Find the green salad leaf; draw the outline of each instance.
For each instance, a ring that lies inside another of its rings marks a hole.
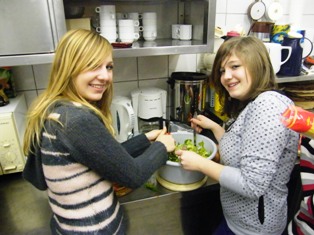
[[[211,153],[212,152],[207,151],[204,146],[204,141],[199,142],[197,146],[195,146],[192,140],[193,139],[186,139],[183,144],[177,143],[176,146],[175,151],[168,154],[168,159],[171,161],[175,162],[179,162],[180,161],[178,157],[175,153],[176,150],[187,150],[195,152],[205,158],[209,157]]]

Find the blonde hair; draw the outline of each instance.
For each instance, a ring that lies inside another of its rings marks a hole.
[[[246,37],[234,37],[229,39],[222,44],[218,50],[214,62],[210,80],[219,96],[223,109],[223,113],[230,117],[236,117],[248,103],[256,98],[261,93],[265,91],[278,89],[275,80],[275,75],[267,49],[261,40],[255,37],[250,36]],[[245,66],[252,79],[252,85],[250,89],[250,94],[248,99],[244,101],[237,100],[230,97],[228,92],[221,83],[221,70],[222,62],[231,55],[235,55],[242,61],[244,68]]]
[[[112,56],[112,46],[107,40],[96,33],[88,30],[79,29],[73,30],[67,32],[60,41],[57,48],[52,66],[48,85],[44,92],[32,103],[27,116],[27,121],[23,149],[25,156],[31,151],[33,151],[33,147],[40,145],[41,133],[44,127],[45,120],[47,120],[53,106],[59,101],[69,101],[76,102],[92,110],[103,121],[104,125],[113,136],[114,130],[112,126],[112,119],[110,111],[110,106],[112,99],[113,88],[111,83],[108,87],[99,101],[92,104],[78,94],[74,84],[74,79],[82,72],[89,71],[99,67],[108,56]]]

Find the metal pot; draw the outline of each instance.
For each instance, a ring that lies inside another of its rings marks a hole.
[[[203,173],[195,171],[191,171],[183,169],[180,163],[174,162],[168,160],[166,164],[158,170],[158,175],[163,179],[173,184],[177,184],[181,185],[192,184],[203,180],[205,176]],[[197,134],[196,137],[196,142],[197,144],[202,141],[204,141],[204,146],[206,150],[212,152],[208,158],[209,159],[213,159],[217,152],[217,147],[215,143],[209,138],[203,135]],[[193,133],[189,132],[175,132],[171,133],[173,137],[177,143],[183,143],[187,139],[193,139]]]
[[[191,72],[173,72],[170,77],[168,81],[171,87],[171,95],[170,93],[171,101],[171,105],[173,108],[171,116],[176,120],[185,123],[189,123],[190,120],[195,112],[199,113],[204,111],[206,98],[206,86],[205,86],[208,75],[203,73]]]

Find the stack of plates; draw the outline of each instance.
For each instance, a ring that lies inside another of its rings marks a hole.
[[[293,83],[289,84],[285,84],[284,91],[285,91],[287,96],[291,98],[295,103],[295,105],[296,105],[304,109],[314,109],[314,82],[308,82],[304,83],[299,83],[297,84]]]

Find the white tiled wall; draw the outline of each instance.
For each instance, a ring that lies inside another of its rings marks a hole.
[[[201,67],[201,55],[191,54],[184,55],[155,56],[132,58],[120,58],[114,59],[115,64],[114,77],[114,91],[116,95],[121,95],[130,96],[130,91],[140,86],[155,86],[163,89],[168,90],[167,78],[175,71],[199,71]],[[256,2],[255,0],[217,0],[216,9],[216,25],[227,30],[231,30],[240,25],[247,32],[251,24],[251,20],[247,13],[249,5]],[[25,93],[28,104],[46,87],[49,74],[50,64],[45,65],[23,66],[13,68],[13,74],[15,78],[17,91]],[[314,0],[280,0],[284,10],[282,18],[276,23],[293,23],[289,16],[292,6],[295,8],[292,4],[301,4],[302,8],[302,12],[298,13],[292,12],[294,16],[300,16],[302,24],[300,27],[307,30],[307,35],[312,41],[314,38]],[[267,8],[273,0],[263,0]]]

